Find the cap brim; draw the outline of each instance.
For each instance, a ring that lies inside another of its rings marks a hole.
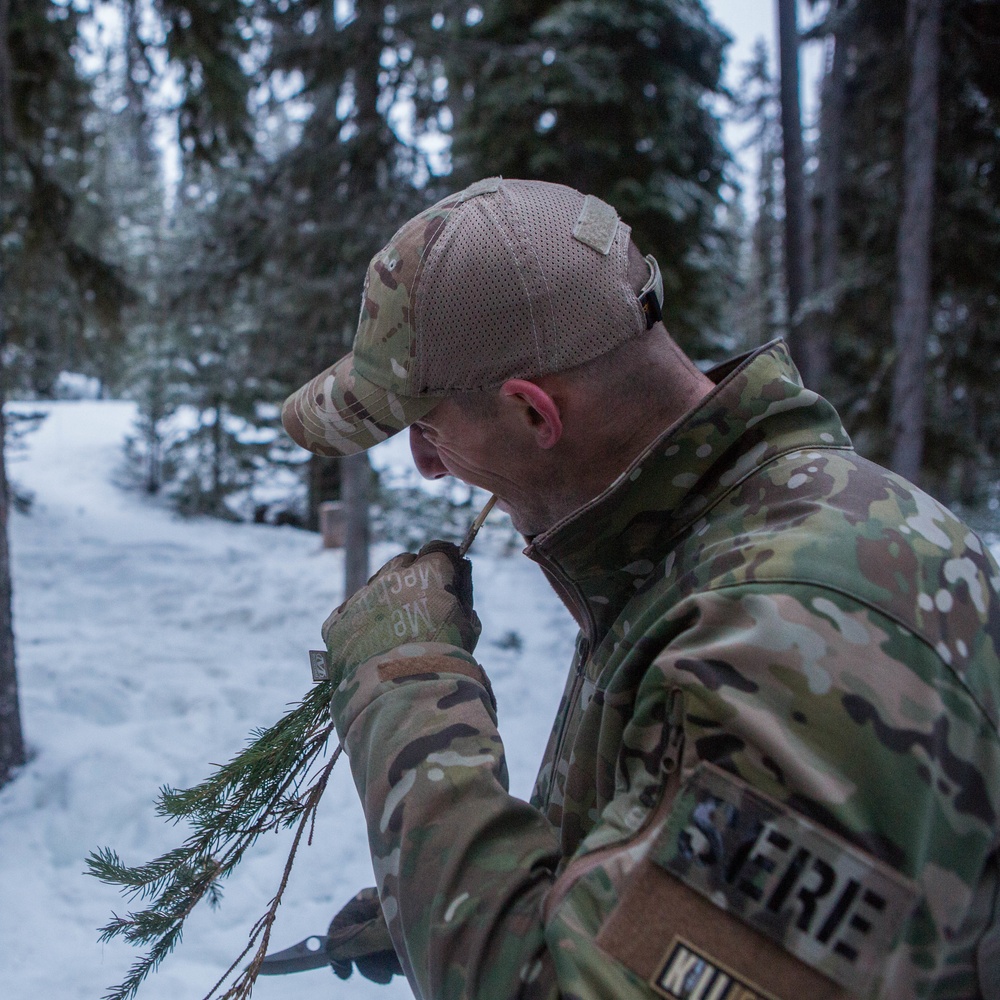
[[[355,368],[353,354],[349,354],[293,393],[285,402],[282,409],[282,425],[297,444],[314,453],[330,457],[341,457],[362,452],[385,440],[425,415],[441,401],[440,396],[402,396],[375,384],[361,375]]]

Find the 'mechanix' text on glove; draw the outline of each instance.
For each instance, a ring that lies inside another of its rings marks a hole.
[[[330,709],[343,739],[357,711],[371,700],[364,692],[374,695],[381,684],[401,681],[407,677],[439,672],[465,674],[488,686],[487,680],[472,655],[482,628],[473,607],[471,565],[451,542],[435,541],[423,547],[418,554],[404,553],[390,560],[356,593],[328,617],[321,630],[328,652],[330,678],[335,687]]]

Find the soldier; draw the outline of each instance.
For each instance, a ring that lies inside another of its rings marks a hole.
[[[468,563],[446,542],[394,558],[322,627],[335,687],[331,709],[365,809],[376,882],[334,919],[326,949],[335,970],[385,981],[401,967],[418,998],[679,998],[1000,998],[998,891],[1000,571],[981,541],[950,512],[907,482],[858,456],[830,403],[803,386],[783,345],[777,341],[703,374],[677,347],[661,323],[662,286],[656,260],[641,257],[613,207],[561,185],[491,178],[446,199],[405,224],[369,266],[354,351],[296,392],[284,405],[283,423],[296,442],[323,456],[358,453],[408,426],[414,462],[425,477],[452,475],[496,494],[580,628],[574,661],[530,805],[509,795],[490,682],[473,654],[479,633]]]

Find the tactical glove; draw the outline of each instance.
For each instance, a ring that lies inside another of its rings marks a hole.
[[[442,541],[433,541],[424,546],[417,555],[405,552],[389,561],[358,591],[330,615],[323,625],[322,634],[329,656],[329,675],[335,687],[351,677],[361,664],[373,658],[413,644],[441,643],[460,648],[471,654],[478,640],[482,625],[473,609],[471,563],[462,557],[454,544]]]
[[[345,980],[352,974],[352,963],[365,978],[380,984],[388,984],[394,975],[402,975],[402,969],[384,919],[376,889],[368,888],[360,891],[331,921],[327,934],[326,953],[335,974]]]

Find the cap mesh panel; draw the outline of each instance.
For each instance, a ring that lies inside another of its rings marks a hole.
[[[454,211],[426,260],[416,296],[417,353],[413,389],[418,392],[460,391],[495,386],[512,377],[532,377],[574,367],[602,354],[645,329],[644,317],[628,281],[628,227],[620,223],[610,254],[603,255],[571,236],[583,203],[583,195],[569,188],[540,182],[504,181],[498,192],[473,197]]]

